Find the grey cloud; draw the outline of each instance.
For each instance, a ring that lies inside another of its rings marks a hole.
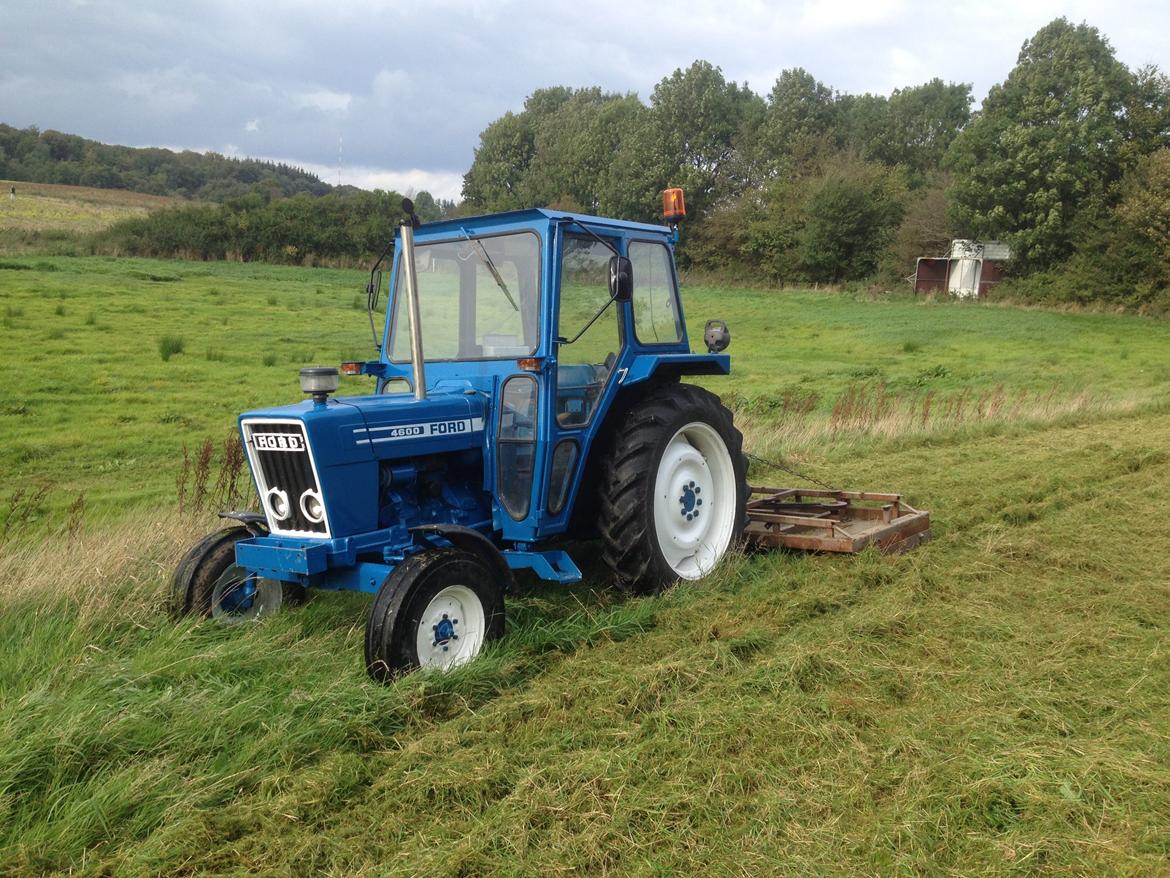
[[[600,0],[579,4],[552,4],[518,0],[498,2],[377,3],[360,0],[169,3],[8,0],[0,40],[0,122],[62,129],[111,142],[223,149],[234,143],[242,153],[336,168],[338,137],[344,140],[344,161],[372,180],[383,174],[428,172],[449,182],[469,165],[481,129],[537,88],[553,84],[592,85],[648,96],[657,80],[701,57],[764,94],[782,69],[800,65],[839,90],[887,92],[915,73],[974,83],[977,98],[1007,74],[1022,41],[1057,13],[1087,19],[1108,34],[1125,63],[1165,62],[1158,35],[1168,30],[1170,11],[1152,2],[1121,10],[1104,2],[1073,2],[1065,8],[1027,8],[1001,0],[959,8],[917,0],[826,0],[784,3],[738,0],[665,4]]]

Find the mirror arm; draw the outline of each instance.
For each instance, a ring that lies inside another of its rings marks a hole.
[[[373,315],[380,292],[380,277],[375,281],[375,275],[394,246],[394,238],[390,238],[386,245],[372,267],[370,274],[370,280],[367,285],[367,311],[374,343],[375,349],[381,351],[381,343],[378,338]]]
[[[374,320],[374,309],[368,303],[367,312],[375,349],[380,352],[381,350],[381,343],[379,340]]]

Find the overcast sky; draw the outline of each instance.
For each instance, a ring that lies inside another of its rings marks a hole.
[[[1022,41],[1059,14],[1095,25],[1107,35],[1122,61],[1132,67],[1151,62],[1170,70],[1170,2],[978,0],[957,6],[925,0],[829,0],[825,2],[635,2],[631,0],[370,2],[366,0],[238,0],[153,3],[124,0],[0,0],[0,122],[52,128],[112,143],[198,149],[281,160],[310,169],[326,180],[371,188],[428,189],[437,196],[456,198],[482,128],[539,87],[559,84],[635,92],[646,100],[657,80],[700,57],[720,66],[728,77],[766,94],[781,69],[802,66],[839,91],[884,93],[934,77],[973,84],[977,101],[1012,68]]]

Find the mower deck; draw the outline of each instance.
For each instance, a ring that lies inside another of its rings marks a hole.
[[[884,555],[911,550],[931,538],[929,512],[915,509],[904,502],[899,494],[812,489],[751,486],[747,510],[749,522],[745,535],[749,544],[764,548],[781,546],[797,550],[845,553],[856,553],[874,543]]]

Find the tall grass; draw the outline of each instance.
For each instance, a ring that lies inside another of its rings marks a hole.
[[[167,579],[180,552],[217,521],[207,515],[166,513],[8,546],[0,559],[0,869],[7,874],[676,874],[1159,874],[1165,867],[1170,743],[1160,729],[1170,702],[1170,673],[1160,657],[1170,618],[1170,559],[1152,552],[1170,505],[1163,486],[1170,475],[1170,414],[1130,414],[1013,432],[989,448],[973,436],[851,461],[844,476],[914,486],[933,511],[936,540],[909,556],[837,558],[765,553],[731,559],[716,575],[653,598],[627,599],[608,591],[594,565],[580,587],[528,586],[508,600],[508,636],[472,665],[448,676],[412,675],[384,688],[366,680],[360,657],[366,597],[321,594],[300,609],[233,629],[165,615]]]
[[[185,349],[185,342],[182,336],[169,334],[161,337],[158,342],[158,349],[161,359],[165,362],[170,360],[173,355],[183,353]]]
[[[1002,384],[977,394],[967,390],[943,394],[935,391],[897,392],[880,383],[851,385],[833,401],[827,413],[802,400],[774,405],[759,400],[733,405],[736,423],[745,436],[745,449],[759,455],[813,454],[838,458],[881,442],[888,448],[914,446],[926,441],[954,441],[1009,428],[1031,428],[1076,419],[1107,417],[1161,405],[1156,399],[1134,395],[1120,399],[1109,399],[1085,390],[1067,394],[1056,387],[1008,392]]]

